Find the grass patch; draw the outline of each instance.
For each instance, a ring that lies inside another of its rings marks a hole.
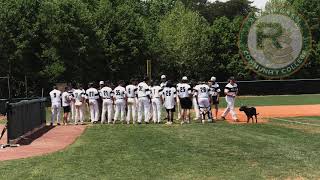
[[[264,179],[281,179],[299,177],[314,179],[320,178],[320,170],[319,166],[320,160],[319,152],[320,140],[320,134],[310,134],[294,129],[281,126],[277,124],[232,125],[225,122],[203,125],[196,123],[184,126],[176,125],[171,127],[152,125],[131,126],[119,125],[112,126],[100,125],[89,127],[76,143],[64,151],[45,156],[13,161],[0,162],[0,179],[18,179],[22,177],[26,179],[144,179]]]

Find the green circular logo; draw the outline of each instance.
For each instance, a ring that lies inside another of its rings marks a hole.
[[[240,50],[240,54],[245,61],[249,68],[259,74],[268,78],[275,78],[286,77],[298,71],[305,63],[310,53],[312,40],[309,28],[305,20],[292,9],[278,8],[280,9],[274,9],[272,12],[259,15],[252,13],[247,17],[243,24],[240,32],[238,45]]]

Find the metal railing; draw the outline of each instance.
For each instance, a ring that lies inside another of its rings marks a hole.
[[[22,138],[31,134],[40,128],[42,128],[46,123],[46,98],[41,98],[43,99],[25,100],[15,103],[7,103],[7,134],[8,141],[7,139],[8,144],[16,143]]]

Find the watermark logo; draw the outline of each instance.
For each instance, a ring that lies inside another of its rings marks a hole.
[[[276,9],[269,13],[264,13],[261,15],[257,15],[253,13],[248,16],[244,22],[241,29],[239,39],[239,44],[240,53],[248,66],[251,69],[257,73],[268,78],[275,78],[286,77],[298,71],[304,65],[311,50],[311,36],[310,31],[306,22],[301,16],[291,9],[280,8]]]

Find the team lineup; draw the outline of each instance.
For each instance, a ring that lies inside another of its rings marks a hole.
[[[157,81],[150,81],[147,76],[140,82],[134,79],[127,84],[120,79],[115,89],[110,81],[99,81],[99,89],[96,89],[94,83],[90,83],[86,91],[81,84],[74,87],[66,87],[62,93],[55,85],[49,94],[51,99],[51,126],[55,120],[57,125],[60,125],[60,113],[63,108],[63,124],[67,125],[70,118],[75,125],[84,123],[86,107],[89,110],[91,123],[96,124],[101,120],[101,123],[114,124],[118,121],[128,124],[131,122],[140,124],[144,121],[147,125],[151,121],[156,124],[160,124],[163,118],[167,120],[166,124],[171,125],[174,119],[174,114],[177,110],[178,120],[181,120],[181,124],[190,123],[191,117],[190,112],[192,108],[195,112],[195,116],[194,120],[201,120],[202,123],[209,122],[215,122],[218,118],[219,95],[221,91],[215,77],[211,77],[209,81],[201,81],[194,85],[190,85],[187,77],[185,75],[181,80],[181,82],[175,85],[169,79],[167,82],[166,75],[161,75],[161,82]],[[234,77],[229,77],[229,82],[225,87],[223,91],[227,105],[227,107],[221,115],[223,121],[230,111],[233,121],[238,121],[234,108],[235,99],[238,93],[238,87]],[[167,111],[166,117],[161,117],[162,107]],[[212,115],[211,105],[216,109]]]

